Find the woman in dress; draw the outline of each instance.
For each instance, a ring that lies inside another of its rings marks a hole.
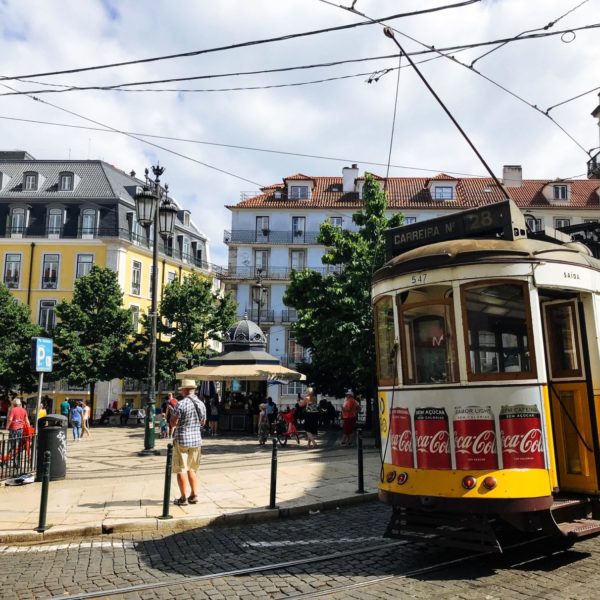
[[[343,430],[343,434],[341,442],[341,445],[351,445],[353,442],[353,438],[356,427],[358,411],[359,411],[359,405],[354,396],[352,390],[348,390],[346,393],[346,397],[342,408]]]
[[[305,420],[305,427],[308,441],[307,448],[317,447],[316,437],[318,433],[319,412],[313,388],[308,387],[302,405],[303,405]]]
[[[89,427],[91,410],[87,400],[85,400],[83,407],[82,431],[81,438],[85,433],[90,437],[90,432]]]

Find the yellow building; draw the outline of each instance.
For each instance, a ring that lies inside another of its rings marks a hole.
[[[124,306],[131,308],[136,326],[141,314],[149,310],[151,298],[151,278],[153,231],[142,228],[136,218],[134,198],[144,184],[133,172],[128,174],[100,160],[37,160],[24,151],[0,152],[0,257],[3,282],[19,300],[30,307],[32,319],[51,333],[55,325],[54,308],[62,299],[71,299],[76,279],[88,273],[93,265],[109,267],[118,273],[118,279],[124,294]],[[158,287],[159,299],[166,284],[194,271],[213,279],[217,287],[218,268],[208,262],[208,240],[194,225],[189,211],[181,208],[173,201],[178,208],[174,237],[159,241]],[[140,407],[146,400],[142,382],[113,380],[96,385],[96,415],[115,402],[121,405],[126,401]],[[62,381],[44,385],[44,394],[53,401],[54,411],[64,398],[85,399],[90,392]]]

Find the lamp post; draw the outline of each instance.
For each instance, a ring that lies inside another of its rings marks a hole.
[[[256,270],[257,277],[254,297],[254,301],[257,303],[258,311],[257,325],[260,326],[261,313],[261,309],[263,302],[263,295],[266,291],[264,286],[262,282],[263,278],[263,270],[260,266]]]
[[[152,225],[154,226],[153,239],[151,302],[151,308],[149,316],[151,321],[151,330],[150,351],[148,371],[148,395],[146,407],[144,441],[144,448],[139,455],[155,455],[159,452],[154,450],[155,440],[156,368],[157,333],[158,261],[158,236],[169,237],[173,235],[177,209],[168,197],[168,187],[161,187],[160,178],[165,169],[157,164],[151,168],[155,178],[150,180],[148,168],[145,170],[146,184],[141,192],[135,195],[136,210],[138,222],[147,229],[149,236]]]

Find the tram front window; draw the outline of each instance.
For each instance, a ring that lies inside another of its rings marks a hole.
[[[393,304],[393,300],[392,296],[384,296],[375,303],[375,328],[377,347],[377,358],[378,376],[380,385],[393,384],[396,378],[395,372],[396,360],[395,329],[394,325]]]
[[[451,300],[441,300],[433,303],[420,303],[416,305],[406,305],[399,307],[401,318],[401,329],[403,377],[405,384],[433,384],[452,383],[458,380],[455,340],[453,333],[452,308]]]
[[[530,337],[529,296],[523,283],[503,283],[501,284],[470,285],[463,288],[463,305],[466,316],[465,332],[468,345],[469,374],[472,379],[496,378],[500,377],[505,379],[514,378],[533,377],[533,362],[530,356]]]

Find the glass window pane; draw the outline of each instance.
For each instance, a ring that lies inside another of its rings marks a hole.
[[[469,366],[470,374],[475,376],[496,373],[527,373],[533,377],[528,338],[529,323],[528,310],[528,296],[522,284],[505,283],[465,288],[463,297],[466,311]]]
[[[581,375],[581,365],[579,357],[578,339],[577,334],[576,305],[571,302],[565,302],[546,305],[546,323],[549,339],[549,349],[552,374],[555,377],[569,377]]]
[[[375,306],[375,316],[378,374],[380,383],[387,382],[394,382],[396,378],[395,367],[396,352],[395,339],[395,331],[393,309],[393,301],[391,296],[385,296],[378,301]]]

